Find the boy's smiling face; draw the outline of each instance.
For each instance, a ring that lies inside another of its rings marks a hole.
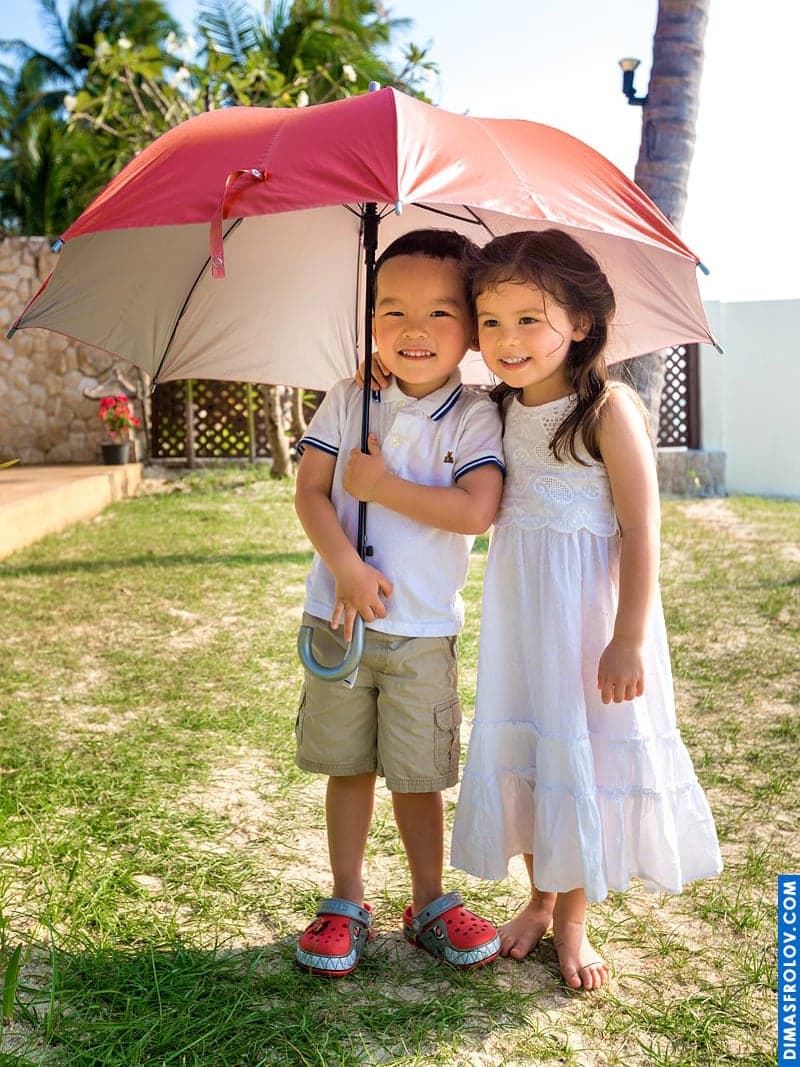
[[[386,261],[378,272],[373,323],[373,335],[381,362],[395,377],[401,390],[409,396],[423,397],[443,386],[474,341],[474,326],[466,295],[464,277],[460,267],[454,259],[436,259],[420,254],[396,256]]]

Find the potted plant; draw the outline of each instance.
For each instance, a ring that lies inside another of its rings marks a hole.
[[[125,395],[104,396],[100,400],[99,417],[110,440],[102,443],[103,461],[107,464],[127,464],[130,442],[130,430],[140,427],[141,423],[131,410],[129,398]]]

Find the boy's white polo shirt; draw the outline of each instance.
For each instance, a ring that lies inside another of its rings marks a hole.
[[[370,431],[376,433],[387,469],[405,479],[424,485],[453,486],[463,474],[490,463],[504,471],[501,416],[497,405],[485,395],[464,389],[457,370],[443,387],[421,399],[406,396],[393,381],[384,391],[372,393],[370,405]],[[393,595],[386,601],[387,617],[367,624],[370,629],[403,636],[451,636],[463,627],[464,611],[460,591],[466,581],[470,551],[475,537],[429,527],[373,502],[367,506],[367,543],[374,551],[367,561],[394,582]],[[352,380],[338,382],[327,394],[298,445],[298,453],[311,445],[337,457],[331,496],[345,534],[356,544],[358,501],[343,489],[343,473],[351,450],[360,448],[363,392]],[[316,553],[307,582],[306,612],[328,620],[334,608],[334,577]]]

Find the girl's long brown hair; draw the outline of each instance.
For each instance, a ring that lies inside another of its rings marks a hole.
[[[565,364],[566,377],[578,401],[555,431],[550,446],[556,458],[564,459],[567,453],[582,463],[575,445],[579,433],[589,454],[597,460],[601,458],[596,438],[599,415],[608,395],[608,374],[603,353],[608,339],[609,325],[615,310],[615,297],[606,276],[593,256],[565,232],[555,229],[539,232],[516,232],[497,237],[473,254],[470,272],[470,284],[473,303],[480,293],[508,282],[529,285],[552,297],[567,313],[575,326],[588,329],[586,339],[571,343]],[[502,383],[491,394],[500,403],[505,396],[520,391]]]

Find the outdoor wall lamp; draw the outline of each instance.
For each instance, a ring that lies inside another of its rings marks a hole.
[[[635,58],[624,58],[619,61],[619,65],[623,73],[622,88],[623,94],[627,97],[629,105],[643,106],[647,101],[649,96],[637,97],[634,85],[634,73],[640,64],[640,60]]]

